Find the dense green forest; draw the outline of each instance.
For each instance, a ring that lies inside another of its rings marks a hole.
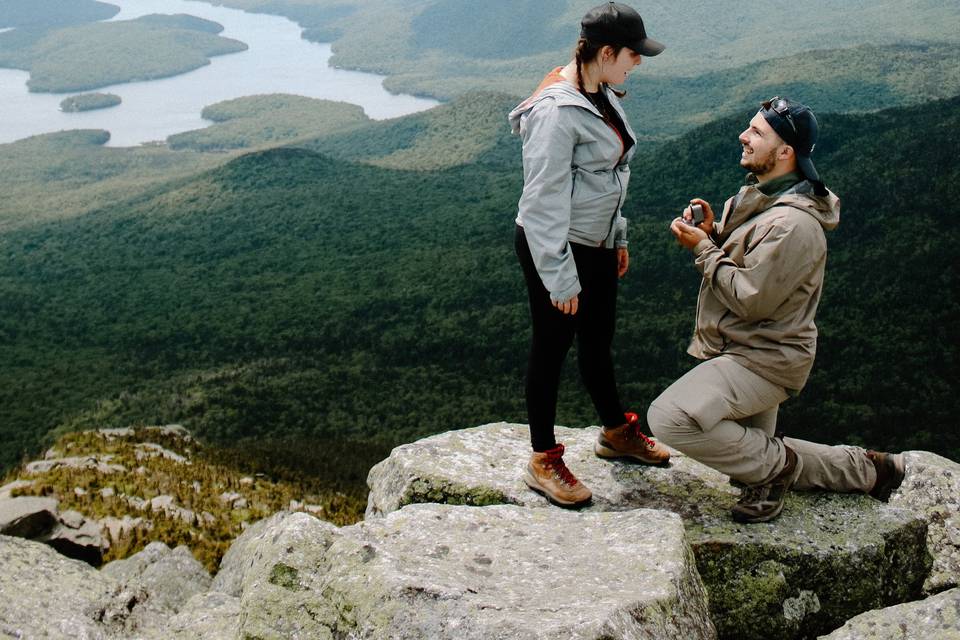
[[[78,213],[12,226],[0,238],[0,439],[0,465],[7,467],[55,433],[86,427],[181,422],[206,440],[249,451],[275,467],[334,476],[344,457],[359,467],[376,461],[391,446],[422,435],[492,421],[524,421],[522,383],[528,328],[525,294],[511,246],[513,220],[520,184],[518,141],[504,131],[505,96],[477,94],[435,112],[362,127],[354,132],[353,159],[347,158],[351,133],[328,135],[297,147],[260,150],[193,176],[147,186],[128,199],[114,198]],[[893,449],[922,447],[960,459],[960,442],[951,422],[957,407],[956,345],[949,335],[958,324],[957,275],[951,248],[960,238],[952,208],[959,194],[960,99],[865,114],[823,114],[817,168],[844,202],[841,227],[831,235],[827,282],[819,319],[821,342],[814,374],[804,393],[784,405],[782,424],[792,435]],[[665,143],[641,145],[625,215],[631,218],[632,268],[623,285],[615,355],[624,401],[638,411],[693,362],[683,353],[692,327],[698,276],[688,255],[674,244],[666,225],[692,195],[719,204],[742,180],[736,137],[753,111],[748,102],[741,110]],[[567,368],[558,421],[575,426],[596,422],[571,362]],[[455,140],[458,106],[470,110],[476,127]]]

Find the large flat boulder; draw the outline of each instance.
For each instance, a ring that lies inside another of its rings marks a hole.
[[[339,530],[335,525],[304,514],[284,511],[254,523],[232,542],[230,547],[221,560],[220,569],[213,580],[211,591],[223,593],[238,598],[258,582],[258,577],[265,571],[270,571],[275,564],[290,555],[310,550],[311,542],[324,548],[329,546]],[[290,562],[298,563],[308,561],[296,555]]]
[[[934,593],[960,586],[960,464],[932,453],[923,451],[911,451],[905,453],[907,473],[902,485],[891,497],[890,501],[892,505],[911,509],[924,515],[928,522],[927,544],[934,558],[932,570],[924,585],[925,592]]]
[[[102,563],[104,550],[107,544],[101,533],[101,526],[98,522],[82,519],[78,522],[67,522],[62,515],[60,521],[55,528],[45,535],[33,538],[35,540],[49,545],[65,556],[86,562],[98,568]]]
[[[100,571],[83,562],[67,558],[45,544],[0,535],[0,637],[102,640],[190,640],[232,640],[236,637],[239,600],[223,594],[208,592],[212,579],[185,546],[171,550],[160,542],[152,543],[144,550],[127,559],[108,564]]]
[[[58,501],[52,498],[40,497],[9,497],[0,501],[0,535],[5,535],[24,538],[31,538],[41,536],[50,532],[58,525]]]
[[[710,597],[710,613],[721,638],[754,639],[799,638],[829,631],[861,612],[917,598],[932,563],[926,545],[927,519],[911,510],[878,502],[866,496],[825,493],[790,493],[783,515],[773,523],[739,526],[727,514],[739,496],[726,477],[675,451],[670,467],[662,468],[598,459],[592,452],[597,429],[557,428],[557,435],[566,447],[565,461],[595,494],[593,504],[573,517],[649,508],[679,514]],[[499,423],[441,434],[399,447],[369,472],[368,521],[416,502],[478,505],[507,504],[558,511],[524,485],[520,477],[530,451],[527,425]]]
[[[333,638],[331,629],[336,627],[336,605],[327,602],[323,588],[314,591],[301,584],[301,576],[317,581],[333,561],[324,555],[339,534],[336,526],[303,513],[280,512],[269,518],[255,523],[236,539],[224,557],[211,589],[240,599],[239,636],[272,639],[299,637],[323,640]]]
[[[186,545],[170,549],[165,543],[156,541],[151,543],[141,551],[125,559],[113,561],[102,568],[102,573],[128,588],[145,590],[151,596],[141,609],[141,615],[157,614],[163,616],[169,616],[178,612],[192,596],[206,592],[213,581],[199,561],[195,559]]]
[[[57,500],[53,498],[23,496],[25,497],[0,497],[0,534],[29,539],[49,545],[65,556],[84,561],[94,566],[99,566],[102,561],[102,554],[107,545],[101,534],[101,527],[99,523],[85,519],[83,515],[75,511],[59,512]]]
[[[24,471],[28,474],[43,474],[62,467],[73,469],[80,469],[93,470],[105,475],[127,471],[123,465],[112,463],[113,456],[109,454],[99,456],[83,456],[60,458],[50,458],[25,464]]]
[[[960,636],[960,589],[953,589],[920,601],[905,603],[864,613],[848,621],[839,629],[821,638],[820,640],[881,640],[904,639],[931,640],[957,640]]]
[[[264,638],[421,638],[442,639],[645,638],[696,640],[717,637],[707,615],[707,600],[679,519],[675,514],[645,510],[584,514],[503,506],[483,508],[427,504],[410,506],[373,521],[337,529],[306,514],[280,514],[236,540],[238,555],[224,557],[225,576],[214,585],[240,592],[240,636]]]
[[[0,637],[27,638],[107,640],[124,626],[123,615],[128,612],[127,606],[135,598],[115,582],[86,563],[66,558],[44,544],[0,535]]]
[[[212,591],[194,595],[185,603],[177,614],[170,617],[152,619],[141,624],[134,637],[138,640],[236,640],[241,637],[238,632],[238,621],[240,610],[239,599],[222,593]]]

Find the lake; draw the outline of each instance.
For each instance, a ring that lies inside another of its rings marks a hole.
[[[221,101],[254,94],[285,93],[358,104],[373,119],[387,119],[427,109],[439,104],[433,100],[389,93],[382,86],[383,76],[331,68],[328,64],[331,53],[331,45],[308,42],[300,37],[301,27],[284,17],[250,13],[189,0],[106,0],[122,9],[112,20],[129,20],[151,13],[168,14],[185,13],[216,22],[225,28],[219,35],[242,41],[250,47],[247,51],[210,58],[212,63],[191,72],[163,79],[113,85],[91,90],[119,95],[123,101],[118,107],[79,113],[64,113],[59,110],[61,100],[70,94],[30,93],[27,89],[28,72],[0,68],[0,144],[34,135],[68,129],[105,129],[111,132],[110,146],[134,146],[153,141],[161,141],[171,134],[205,127],[211,123],[199,117],[203,107]]]

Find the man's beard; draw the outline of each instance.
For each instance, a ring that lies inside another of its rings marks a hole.
[[[769,173],[776,165],[777,148],[771,150],[767,156],[760,158],[753,156],[743,162],[742,167],[759,176]]]

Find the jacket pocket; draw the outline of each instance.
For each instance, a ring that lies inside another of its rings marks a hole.
[[[619,208],[621,201],[620,177],[617,170],[587,171],[576,167],[573,171],[573,187],[571,197],[571,231],[574,235],[596,242],[602,242],[610,232],[612,220]]]

